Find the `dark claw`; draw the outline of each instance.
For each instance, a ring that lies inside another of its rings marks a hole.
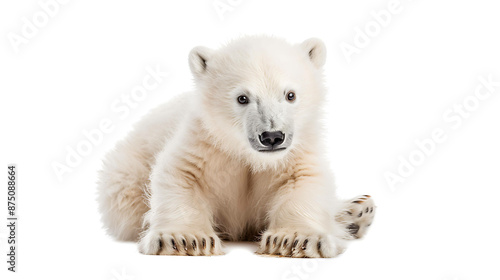
[[[275,245],[276,247],[278,237],[275,237],[273,241],[273,248],[275,248]]]
[[[195,238],[192,242],[192,246],[193,250],[196,250],[197,249],[197,245],[196,240]]]
[[[293,250],[295,250],[298,243],[298,240],[296,240],[293,242],[292,249]]]
[[[159,251],[161,251],[163,247],[163,243],[161,238],[157,241],[159,242],[158,246],[159,244]]]
[[[352,202],[355,203],[359,204],[363,202],[364,201],[357,200]]]
[[[204,250],[206,247],[206,241],[204,237],[202,240],[202,246]]]
[[[171,239],[172,248],[175,250],[177,250],[177,248],[176,243],[174,239]]]
[[[182,239],[182,241],[184,249],[185,250],[187,251],[187,243],[185,239]]]
[[[267,247],[270,243],[270,240],[271,236],[268,236],[266,240],[266,245]]]
[[[373,207],[370,208],[370,213],[374,212],[373,211]]]
[[[345,212],[349,215],[352,215],[352,212],[348,211]]]
[[[358,217],[361,217],[363,214],[362,210],[358,215]]]
[[[210,237],[211,243],[211,248],[214,248],[215,246],[215,241],[213,237]]]
[[[286,246],[288,242],[288,239],[285,239],[283,242],[283,247],[287,247]]]
[[[369,208],[366,208],[365,211],[365,213],[368,213],[369,212]]]
[[[360,227],[358,227],[360,226],[354,223],[352,223],[348,225],[347,228],[352,235],[354,235],[358,233]]]
[[[318,251],[322,250],[321,249],[321,244],[322,246],[321,241],[318,241],[317,246]]]
[[[308,242],[308,239],[306,239],[303,244],[301,248],[302,250],[306,250]]]

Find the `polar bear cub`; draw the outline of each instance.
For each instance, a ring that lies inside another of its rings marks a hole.
[[[320,40],[312,38],[295,45],[274,37],[256,36],[235,40],[216,50],[198,46],[189,53],[189,63],[196,85],[196,91],[186,93],[155,109],[135,126],[134,131],[106,156],[99,178],[98,198],[103,222],[109,233],[120,240],[138,241],[140,253],[156,255],[222,255],[221,240],[260,240],[258,253],[294,257],[333,257],[344,251],[347,240],[361,237],[372,222],[375,206],[368,195],[345,201],[336,198],[333,179],[323,157],[324,151],[321,142],[323,130],[320,124],[321,110],[325,92],[321,71],[326,59],[326,47]]]

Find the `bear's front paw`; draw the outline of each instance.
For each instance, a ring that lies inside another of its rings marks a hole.
[[[272,231],[268,230],[262,236],[260,243],[260,247],[257,253],[260,254],[299,258],[329,258],[334,257],[344,252],[345,246],[343,241],[331,235],[289,231],[283,230]]]
[[[202,232],[191,234],[166,232],[150,230],[141,238],[139,245],[139,250],[142,254],[153,255],[176,255],[199,256],[223,255],[221,242],[218,236],[214,233],[209,234]]]

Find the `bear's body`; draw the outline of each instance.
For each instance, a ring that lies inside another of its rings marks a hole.
[[[99,201],[104,223],[111,235],[121,240],[139,240],[140,251],[146,254],[203,255],[216,255],[222,253],[220,240],[251,240],[263,233],[259,253],[297,257],[333,257],[344,250],[345,240],[362,236],[373,219],[373,203],[367,195],[346,202],[336,199],[333,179],[324,160],[320,137],[322,133],[319,122],[324,92],[321,68],[325,61],[326,49],[320,40],[310,39],[299,45],[291,45],[279,39],[266,37],[251,37],[234,41],[216,52],[199,46],[190,52],[190,66],[197,84],[197,90],[180,96],[153,111],[135,126],[134,131],[107,156],[100,176],[99,189]]]

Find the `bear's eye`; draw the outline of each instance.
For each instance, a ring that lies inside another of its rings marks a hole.
[[[249,102],[249,100],[247,96],[243,95],[242,95],[238,97],[237,100],[239,103],[245,105],[243,104],[248,104]]]
[[[292,102],[296,99],[296,96],[294,92],[291,91],[287,93],[286,96],[287,101]]]

